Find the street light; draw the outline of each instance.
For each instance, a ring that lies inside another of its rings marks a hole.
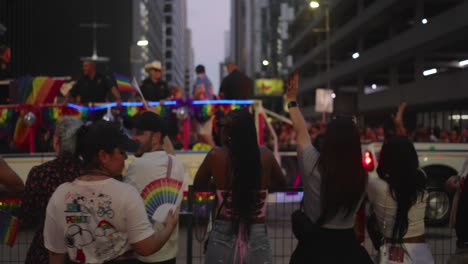
[[[262,61],[262,65],[267,66],[269,65],[269,61],[265,59],[265,60]]]
[[[137,44],[138,46],[143,47],[148,45],[149,44],[148,40],[144,39],[140,40],[137,42]]]
[[[321,6],[320,5],[317,1],[311,1],[309,5],[312,9],[315,9]]]
[[[468,65],[468,60],[461,60],[463,61],[459,61],[459,65],[460,67],[464,67]]]

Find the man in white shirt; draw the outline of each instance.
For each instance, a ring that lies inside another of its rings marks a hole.
[[[182,162],[173,155],[168,155],[164,150],[162,145],[166,132],[166,128],[162,119],[156,113],[148,111],[137,115],[133,118],[132,138],[139,142],[140,146],[135,153],[136,159],[130,164],[124,177],[124,181],[134,186],[141,193],[145,187],[155,180],[167,177],[183,181],[184,169]],[[138,260],[143,263],[158,263],[171,264],[176,263],[176,258],[178,247],[178,226],[177,226],[166,244],[156,253],[147,257],[137,256]],[[165,224],[154,221],[153,227],[155,231],[162,229]],[[151,219],[153,215],[147,215]]]

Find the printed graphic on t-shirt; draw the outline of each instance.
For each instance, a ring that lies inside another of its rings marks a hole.
[[[126,236],[115,229],[112,220],[114,216],[114,211],[112,208],[112,197],[103,193],[93,193],[85,195],[72,192],[68,192],[65,197],[66,208],[64,212],[66,227],[65,234],[66,244],[69,249],[70,257],[75,261],[85,264],[87,256],[103,260],[111,259],[121,254],[123,249],[128,245]]]

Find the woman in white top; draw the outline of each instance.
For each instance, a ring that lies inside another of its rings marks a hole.
[[[381,231],[385,238],[385,242],[379,249],[380,263],[434,263],[433,258],[424,238],[425,229],[424,222],[427,194],[425,188],[426,178],[424,172],[420,170],[417,154],[413,145],[406,136],[393,136],[383,146],[381,151],[379,165],[377,170],[379,177],[368,180],[368,197],[377,219]]]
[[[320,152],[312,145],[303,116],[296,102],[298,83],[298,75],[296,71],[293,76],[287,92],[288,104],[290,115],[297,138],[298,161],[301,172],[302,183],[304,188],[303,211],[309,222],[293,226],[293,232],[300,241],[291,257],[290,263],[358,263],[363,264],[372,262],[368,254],[357,240],[353,229],[355,221],[355,216],[366,192],[367,176],[361,160],[362,155],[358,129],[351,118],[335,118],[327,126]],[[314,232],[307,232],[313,228]],[[298,231],[294,226],[300,227]]]

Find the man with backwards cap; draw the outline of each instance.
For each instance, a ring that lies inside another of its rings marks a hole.
[[[154,181],[161,178],[172,178],[183,181],[184,175],[184,168],[182,162],[174,156],[166,153],[163,148],[163,140],[166,134],[166,126],[160,116],[153,112],[149,111],[136,115],[133,120],[132,138],[139,143],[139,147],[135,152],[136,159],[129,165],[124,178],[125,182],[135,186],[140,193],[150,184]],[[176,263],[176,259],[178,247],[178,227],[176,227],[168,241],[157,253],[146,257],[141,256],[137,256],[138,260],[144,263],[160,263],[169,264]],[[156,232],[164,228],[164,223],[154,222],[153,227]],[[151,218],[152,214],[147,216]]]
[[[156,60],[152,62],[145,65],[145,70],[148,74],[147,78],[143,80],[141,87],[141,91],[143,95],[145,100],[150,101],[158,101],[160,102],[169,98],[170,96],[170,91],[168,85],[162,78],[162,65],[160,61]]]

